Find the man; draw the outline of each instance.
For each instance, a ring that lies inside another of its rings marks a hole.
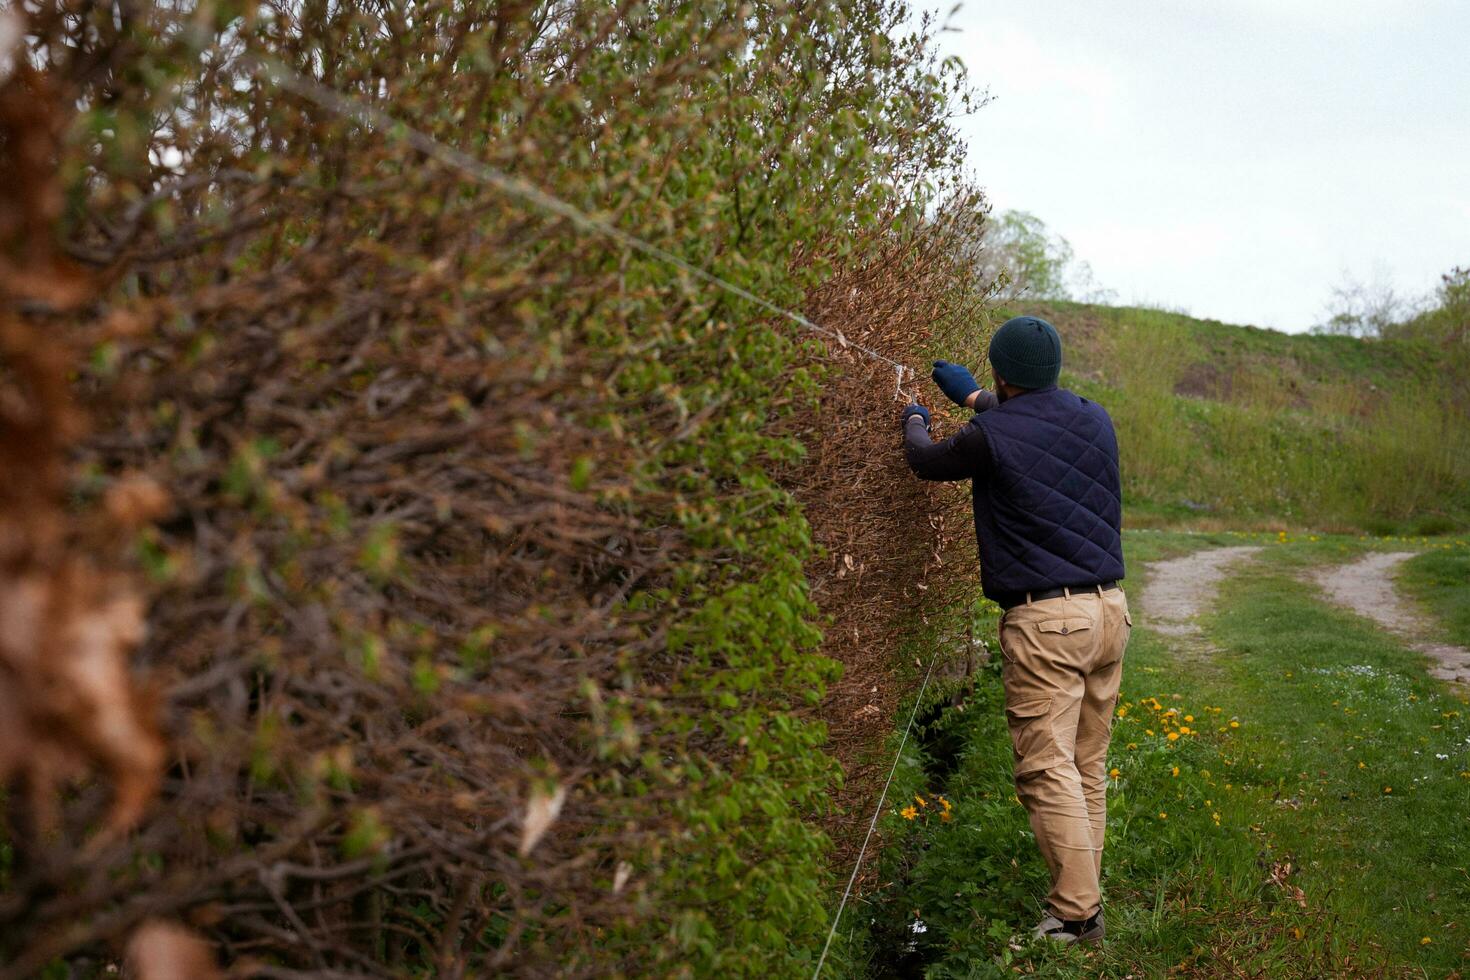
[[[1100,942],[1105,934],[1099,883],[1105,826],[1106,756],[1131,618],[1122,588],[1121,501],[1117,443],[1110,418],[1102,407],[1056,385],[1062,361],[1060,338],[1051,323],[1025,315],[1003,323],[988,347],[995,393],[983,391],[967,369],[945,361],[935,361],[933,379],[950,399],[977,412],[972,420],[944,442],[931,441],[928,410],[912,404],[903,411],[905,456],[914,473],[924,480],[971,480],[983,593],[1004,609],[1000,629],[1006,716],[1014,751],[1015,785],[1052,878],[1048,913],[1034,931],[1036,936],[1067,944]]]

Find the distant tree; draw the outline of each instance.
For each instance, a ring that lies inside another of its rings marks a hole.
[[[1026,211],[1008,210],[986,223],[980,245],[975,253],[974,262],[983,279],[998,283],[998,297],[1003,301],[1022,299],[1073,299],[1087,301],[1108,301],[1112,294],[1099,288],[1087,263],[1079,260],[1066,238],[1051,233],[1042,219]]]
[[[1377,267],[1370,281],[1360,280],[1347,270],[1343,270],[1339,283],[1333,286],[1325,307],[1325,319],[1313,329],[1318,333],[1374,338],[1383,336],[1414,315],[1418,304],[1395,291],[1385,268]]]

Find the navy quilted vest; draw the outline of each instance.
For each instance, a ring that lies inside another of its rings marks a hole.
[[[1121,541],[1121,495],[1117,444],[1112,422],[1101,406],[1064,389],[1049,387],[1014,397],[974,417],[987,439],[992,457],[990,471],[973,481],[973,502],[984,593],[992,598],[1064,586],[1083,586],[1124,577]]]

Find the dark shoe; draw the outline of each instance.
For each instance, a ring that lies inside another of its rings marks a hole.
[[[1052,914],[1048,914],[1037,926],[1033,932],[1034,938],[1044,939],[1064,945],[1083,944],[1100,944],[1106,935],[1103,914],[1100,910],[1087,920],[1075,921],[1062,920]]]

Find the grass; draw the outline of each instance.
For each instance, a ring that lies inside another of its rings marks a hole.
[[[1439,549],[1428,551],[1408,561],[1398,579],[1399,585],[1418,600],[1440,622],[1449,642],[1470,648],[1470,551],[1464,550],[1465,539],[1456,539],[1457,548],[1447,543]]]
[[[1136,629],[1126,660],[1121,716],[1115,722],[1105,885],[1110,939],[1102,951],[1041,950],[1024,939],[1046,890],[1046,874],[1013,791],[998,672],[986,668],[958,710],[948,707],[956,691],[944,692],[917,744],[906,754],[885,812],[880,882],[843,921],[851,976],[982,977],[1018,970],[1044,976],[1228,974],[1310,977],[1344,973],[1446,975],[1470,963],[1470,708],[1423,673],[1420,657],[1364,620],[1326,605],[1299,577],[1308,565],[1345,559],[1375,544],[1355,537],[1256,535],[1267,546],[1256,569],[1228,581],[1205,628],[1218,652],[1206,656],[1145,628]],[[1135,586],[1144,562],[1210,544],[1239,543],[1250,535],[1128,534],[1127,545]],[[952,610],[949,623],[934,622],[905,654],[919,653],[971,617],[993,645],[994,610]],[[1470,559],[1470,550],[1450,544],[1445,556]],[[1192,732],[1170,742],[1183,724]]]
[[[1439,534],[1470,526],[1470,374],[1454,354],[1425,343],[1297,335],[1217,323],[1159,311],[1056,304],[1041,309],[1061,330],[1068,355],[1062,383],[1103,404],[1115,418],[1124,462],[1125,493],[1133,526],[1304,527],[1379,534]]]
[[[1254,732],[1246,747],[1257,772],[1254,785],[1270,789],[1278,810],[1267,823],[1280,852],[1295,856],[1304,892],[1371,953],[1381,952],[1388,962],[1441,975],[1464,966],[1470,939],[1470,816],[1463,804],[1470,790],[1470,708],[1424,674],[1420,659],[1394,639],[1317,600],[1285,567],[1237,578],[1224,588],[1222,610],[1213,621],[1215,636],[1231,654],[1231,687],[1246,699]]]

